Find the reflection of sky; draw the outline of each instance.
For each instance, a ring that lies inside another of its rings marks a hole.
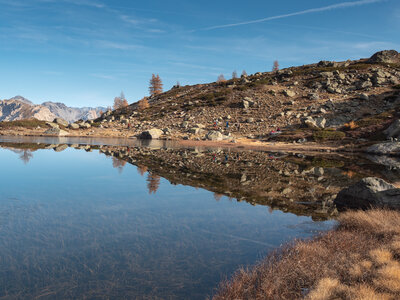
[[[14,152],[0,149],[0,163],[2,170],[0,177],[0,257],[5,255],[29,257],[34,261],[37,257],[35,247],[39,245],[42,265],[64,264],[72,254],[75,264],[68,263],[70,269],[81,270],[81,264],[94,267],[96,261],[101,261],[102,266],[92,273],[78,272],[77,278],[98,282],[100,278],[112,276],[119,279],[117,287],[122,290],[125,285],[133,286],[133,291],[155,295],[195,295],[194,298],[204,298],[223,276],[228,276],[241,265],[255,262],[269,250],[294,237],[309,236],[313,229],[323,228],[322,224],[310,222],[311,218],[285,214],[279,211],[268,212],[268,207],[250,205],[223,197],[217,202],[211,192],[182,185],[172,185],[162,178],[156,194],[149,194],[145,175],[141,176],[133,165],[126,164],[122,173],[112,167],[112,160],[96,151],[90,152],[70,148],[60,153],[49,150],[37,150],[29,164],[25,165]],[[68,281],[64,276],[67,270],[60,273],[55,272],[48,280],[56,284],[57,278]],[[9,270],[6,260],[0,259],[0,270]],[[9,277],[12,286],[13,275]]]

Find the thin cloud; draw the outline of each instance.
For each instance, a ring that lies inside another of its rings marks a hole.
[[[121,50],[133,50],[143,48],[143,46],[134,44],[129,44],[116,42],[106,41],[99,41],[97,42],[100,47],[105,48]]]
[[[301,15],[320,12],[333,10],[346,8],[365,5],[370,4],[382,2],[387,0],[359,0],[361,1],[344,2],[323,7],[309,9],[282,15],[273,16],[261,19],[254,20],[228,24],[213,26],[201,29],[204,30],[211,30],[216,29],[233,27],[251,24],[260,23],[273,20],[286,18]]]
[[[116,78],[113,76],[101,74],[90,74],[90,76],[102,79],[113,80]]]

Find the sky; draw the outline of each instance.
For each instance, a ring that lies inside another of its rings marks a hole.
[[[341,60],[365,58],[380,50],[393,49],[400,51],[400,0],[281,0],[277,1],[257,0],[204,0],[200,1],[180,0],[150,0],[144,1],[112,0],[0,0],[0,99],[7,99],[20,94],[37,104],[47,101],[62,102],[70,106],[112,106],[113,99],[123,91],[129,102],[135,102],[148,94],[149,81],[153,73],[159,74],[164,84],[164,90],[168,90],[178,81],[183,85],[214,82],[220,73],[230,79],[233,71],[250,73],[271,71],[273,61],[278,60],[281,68],[318,62],[322,60]]]

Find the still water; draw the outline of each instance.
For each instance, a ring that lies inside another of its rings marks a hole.
[[[60,152],[49,149],[41,149],[33,152],[14,148],[0,148],[0,299],[75,299],[79,298],[96,299],[204,299],[212,294],[220,281],[232,275],[239,267],[253,264],[274,248],[295,238],[305,238],[332,227],[333,221],[316,222],[307,216],[298,216],[261,205],[253,205],[202,189],[173,183],[155,174],[149,174],[147,170],[95,151],[88,152],[83,149],[68,148]]]

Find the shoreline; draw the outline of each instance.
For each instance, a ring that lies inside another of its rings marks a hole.
[[[48,135],[36,132],[20,132],[10,131],[3,133],[0,130],[0,137],[11,137],[16,138],[20,137],[45,138],[71,138],[94,139],[116,139],[136,141],[145,141],[168,142],[175,143],[183,147],[219,147],[235,149],[260,150],[271,151],[296,152],[339,153],[345,152],[348,153],[364,153],[362,145],[357,145],[359,146],[350,148],[349,145],[339,145],[335,144],[311,142],[299,143],[271,142],[245,138],[236,138],[234,142],[227,140],[216,141],[206,140],[186,140],[178,137],[159,139],[141,140],[134,136],[122,135],[92,134],[94,135],[80,134],[72,134],[59,136],[57,135]]]

